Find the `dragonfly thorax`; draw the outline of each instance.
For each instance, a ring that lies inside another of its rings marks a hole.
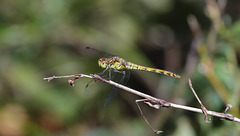
[[[98,62],[98,63],[100,67],[109,69],[122,70],[126,68],[125,63],[127,62],[123,59],[115,56],[113,57],[108,58],[104,57],[99,59]]]

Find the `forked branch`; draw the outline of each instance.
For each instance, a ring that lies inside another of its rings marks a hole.
[[[202,102],[201,102],[192,86],[191,80],[189,78],[189,85],[194,95],[200,104],[201,106],[201,110],[200,108],[196,108],[183,105],[176,104],[166,101],[162,99],[156,98],[152,96],[148,95],[138,91],[125,86],[117,83],[110,80],[105,79],[100,76],[96,74],[87,75],[83,74],[75,74],[77,75],[59,76],[55,76],[44,78],[44,80],[46,80],[50,81],[54,79],[67,78],[73,78],[68,80],[68,81],[71,86],[74,86],[75,81],[80,78],[84,77],[91,78],[95,79],[117,87],[122,89],[133,94],[137,95],[142,97],[144,99],[138,100],[136,100],[136,103],[140,111],[141,115],[146,122],[156,134],[163,132],[155,129],[151,126],[145,117],[138,103],[140,102],[144,102],[145,103],[149,106],[153,108],[158,109],[164,107],[170,108],[170,107],[194,112],[201,113],[205,115],[205,121],[206,123],[210,123],[210,122],[207,118],[208,114],[209,116],[218,117],[222,119],[236,122],[240,123],[240,119],[230,114],[225,112],[232,107],[231,104],[228,104],[225,111],[221,113],[222,112],[217,112],[208,110],[203,106]]]

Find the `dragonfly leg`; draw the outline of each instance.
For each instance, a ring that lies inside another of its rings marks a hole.
[[[114,72],[122,73],[120,75],[119,73],[116,80],[118,84],[119,83],[125,85],[127,82],[130,76],[130,72],[128,71],[122,71],[114,70]],[[115,96],[119,93],[120,89],[114,86],[113,86],[109,92],[105,101],[104,107],[106,107]]]
[[[121,74],[125,74],[125,71],[114,70],[114,72],[121,73]]]
[[[122,84],[125,79],[127,83],[128,80],[130,76],[130,74],[129,71],[118,71],[118,70],[114,70],[114,72],[118,72],[118,73],[121,73],[123,75],[120,81],[118,82]],[[126,79],[127,79],[127,80]]]
[[[122,74],[124,76],[122,78],[126,77],[125,76],[125,71],[120,71],[115,69],[114,72],[116,72]]]
[[[108,69],[109,68],[106,68],[101,72],[97,74],[103,75]]]
[[[111,68],[109,71],[109,81],[111,78]]]

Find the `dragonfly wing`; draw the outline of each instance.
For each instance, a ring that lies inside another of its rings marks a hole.
[[[84,93],[85,97],[86,96],[90,95],[89,91],[90,89],[88,88],[91,88],[95,83],[96,85],[97,80],[92,80],[85,86]]]
[[[131,71],[127,70],[123,72],[126,72],[124,73],[124,77],[121,79],[124,81],[119,81],[122,83],[120,84],[126,85],[130,78],[130,72]]]
[[[97,58],[102,57],[110,57],[117,56],[115,55],[101,51],[91,47],[85,47],[83,53],[84,54],[88,56],[97,57]]]
[[[112,87],[108,94],[106,99],[105,100],[104,106],[105,108],[118,93],[119,93],[120,89],[115,87]]]
[[[109,87],[108,86],[108,85],[98,80],[92,79],[94,80],[89,81],[87,85],[85,86],[84,91],[84,95],[87,96],[91,96],[100,92]]]
[[[130,73],[127,69],[127,71],[121,71],[117,76],[116,82],[117,80],[118,82],[119,83],[125,85],[128,81],[130,77]],[[110,89],[110,90],[105,101],[104,107],[106,107],[117,94],[118,94],[120,90],[121,89],[114,86]]]

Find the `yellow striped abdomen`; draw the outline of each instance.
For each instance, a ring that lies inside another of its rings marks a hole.
[[[126,69],[139,70],[143,71],[147,71],[155,73],[162,74],[176,78],[181,78],[180,76],[176,74],[169,71],[159,69],[147,67],[135,64],[131,62],[127,62],[126,67]]]

